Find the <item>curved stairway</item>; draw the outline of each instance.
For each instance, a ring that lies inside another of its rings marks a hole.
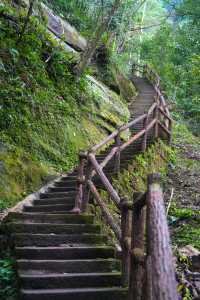
[[[6,225],[6,230],[9,230],[14,244],[17,261],[18,273],[21,285],[20,296],[20,300],[71,300],[73,296],[77,300],[120,300],[127,299],[127,290],[121,287],[121,280],[120,261],[116,256],[115,248],[109,245],[106,235],[101,234],[101,227],[97,224],[95,224],[94,215],[84,214],[76,215],[69,212],[74,206],[76,190],[76,180],[77,170],[75,169],[72,173],[65,176],[45,193],[40,195],[39,199],[34,201],[33,206],[27,206],[22,213],[10,213]],[[137,77],[132,78],[139,92],[136,101],[130,104],[131,119],[135,118],[148,110],[154,100],[155,91],[151,85],[147,80]],[[130,159],[136,154],[141,151],[141,141],[130,146],[122,153],[121,160],[121,168],[126,168]],[[111,161],[104,170],[106,175],[110,178],[114,173]],[[139,124],[133,129],[135,133],[141,129],[142,124]],[[103,160],[107,153],[98,156],[99,161]]]

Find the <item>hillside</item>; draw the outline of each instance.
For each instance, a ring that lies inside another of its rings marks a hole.
[[[11,206],[32,191],[38,188],[42,183],[58,173],[70,170],[77,162],[77,155],[80,149],[84,149],[99,141],[116,127],[128,120],[129,114],[126,101],[113,91],[90,75],[83,75],[78,83],[72,72],[72,66],[76,62],[78,54],[65,52],[62,46],[46,30],[45,23],[39,25],[36,17],[32,17],[28,30],[22,41],[18,43],[16,37],[16,26],[12,21],[1,19],[1,23],[3,27],[3,34],[1,34],[1,104],[0,117],[1,137],[0,160],[1,158],[0,205],[1,209]],[[7,12],[15,18],[19,18],[18,12],[10,6],[1,7],[1,13]],[[23,15],[23,10],[19,13]]]
[[[199,237],[200,209],[199,194],[200,162],[199,67],[200,56],[199,45],[199,31],[200,9],[194,0],[172,1],[151,0],[75,1],[0,0],[0,252],[0,298],[4,300],[77,299],[126,300],[129,293],[138,300],[146,299],[159,300],[199,300],[200,290],[200,246]],[[150,191],[155,175],[157,194]],[[154,288],[148,290],[150,280]],[[153,206],[150,201],[156,200]]]

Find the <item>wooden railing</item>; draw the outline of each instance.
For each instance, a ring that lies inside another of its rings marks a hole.
[[[144,264],[144,228],[145,228],[143,207],[147,202],[146,198],[148,198],[148,215],[147,220],[148,236],[155,237],[155,242],[161,229],[157,226],[150,231],[152,214],[155,212],[151,205],[152,198],[150,193],[148,197],[144,196],[140,197],[134,204],[130,203],[125,199],[121,198],[110,182],[104,171],[105,166],[113,159],[114,163],[114,169],[117,175],[120,169],[121,154],[126,148],[140,139],[142,140],[141,147],[141,151],[145,151],[147,147],[147,142],[148,134],[153,131],[152,140],[165,136],[170,143],[171,139],[171,128],[172,122],[166,102],[160,91],[159,84],[160,81],[155,74],[150,71],[148,67],[144,66],[140,72],[151,81],[156,92],[156,96],[153,103],[150,107],[147,112],[137,118],[122,126],[112,133],[99,143],[86,152],[81,152],[79,156],[80,160],[78,171],[76,204],[73,211],[78,213],[87,211],[91,193],[95,201],[100,208],[105,221],[114,233],[121,246],[122,252],[122,285],[126,287],[129,283],[129,298],[134,294],[135,299],[141,299],[135,297],[137,295],[135,286],[142,284],[141,277],[143,273],[140,266]],[[114,219],[100,193],[100,192],[95,184],[96,180],[100,181],[102,186],[107,192],[121,214],[121,224],[116,224]],[[155,267],[149,262],[149,258],[156,259],[153,246],[147,236],[147,269]],[[136,133],[131,135],[128,140],[124,141],[121,137],[122,133],[138,124],[142,124],[141,130]],[[102,162],[98,162],[97,155],[105,146],[109,146],[109,150]],[[130,218],[131,209],[133,212],[133,222],[132,235],[131,237]],[[149,290],[145,292],[149,294],[151,289],[149,277],[145,280],[149,285]],[[173,298],[161,298],[144,298],[147,299],[169,300]],[[166,219],[163,214],[162,219]],[[164,230],[167,230],[167,224]],[[158,201],[162,201],[159,197]],[[168,244],[168,251],[170,249]],[[137,284],[132,284],[134,282]]]
[[[160,174],[152,174],[148,176],[148,181],[147,192],[143,194],[139,194],[135,195],[135,200],[132,206],[132,226],[130,254],[130,267],[129,296],[128,300],[178,300],[178,295],[176,287],[176,283],[173,258],[170,242],[169,233],[166,216],[162,190],[160,186]]]

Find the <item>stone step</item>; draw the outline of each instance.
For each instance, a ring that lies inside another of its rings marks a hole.
[[[43,198],[60,198],[71,197],[75,196],[74,197],[76,196],[76,191],[71,191],[67,192],[53,192],[41,193],[40,196],[41,200]]]
[[[68,212],[73,209],[74,205],[72,204],[67,205],[63,204],[54,204],[50,205],[42,205],[28,206],[24,206],[24,212],[43,212],[41,213],[48,212],[53,213],[64,212]]]
[[[70,300],[73,298],[76,300],[127,300],[127,289],[119,287],[109,287],[105,288],[99,288],[65,289],[45,289],[37,290],[29,289],[31,290],[23,289],[21,291],[21,300]]]
[[[33,201],[33,205],[49,205],[56,204],[73,205],[73,207],[75,203],[75,199],[71,197],[69,198],[49,198],[37,199]]]
[[[78,172],[77,171],[72,174],[68,176],[64,177],[61,178],[60,181],[57,182],[64,182],[73,181],[77,179],[77,176]]]
[[[100,258],[102,259],[92,259],[60,260],[24,260],[22,259],[17,261],[17,265],[20,271],[27,275],[36,274],[62,273],[87,273],[119,271],[121,265],[121,261],[112,258],[106,259]]]
[[[59,246],[61,247],[16,247],[15,249],[16,251],[16,255],[18,259],[44,259],[42,260],[51,259],[77,259],[82,259],[113,258],[114,256],[114,248],[107,246],[94,246],[88,247],[90,246],[82,247],[84,246],[76,247],[63,247]]]
[[[87,273],[61,274],[53,273],[40,275],[42,274],[29,275],[20,273],[19,278],[23,288],[28,289],[64,289],[71,288],[69,289],[75,288],[100,287],[121,286],[121,273],[119,272],[111,273]]]
[[[77,180],[76,176],[73,180],[67,180],[67,179],[63,181],[56,182],[55,181],[54,186],[59,187],[65,187],[66,185],[73,186],[75,185],[76,187]]]
[[[66,186],[62,187],[58,186],[49,188],[49,190],[47,191],[52,192],[63,192],[76,191],[77,187],[76,189],[76,183],[72,185],[73,184],[69,184],[68,182],[66,182]]]
[[[80,234],[43,234],[39,233],[35,234],[20,233],[18,234],[13,234],[12,236],[14,240],[15,245],[18,246],[28,246],[26,247],[32,246],[36,247],[61,246],[71,246],[83,244],[91,244],[99,245],[103,244],[107,242],[107,238],[105,235],[99,234],[86,234],[88,233]]]
[[[30,223],[46,223],[67,224],[92,224],[94,220],[94,216],[93,215],[85,214],[78,214],[80,215],[74,214],[64,214],[58,213],[60,214],[34,213],[24,213],[10,212],[8,216],[8,221],[12,221],[14,220],[19,222]]]
[[[57,234],[69,234],[94,233],[99,234],[100,232],[100,227],[99,225],[91,224],[61,224],[41,223],[6,223],[8,224],[4,225],[5,229],[4,231],[6,231],[18,233],[35,233],[48,234],[52,233]]]

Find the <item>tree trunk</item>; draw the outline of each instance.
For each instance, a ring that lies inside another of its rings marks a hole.
[[[30,18],[33,12],[33,7],[35,0],[30,0],[30,3],[27,15],[25,20],[24,23],[23,27],[20,34],[19,35],[18,43],[20,43],[27,28],[29,21]]]
[[[87,48],[83,54],[81,58],[80,62],[75,68],[75,72],[79,78],[81,76],[85,69],[88,65],[90,61],[93,56],[97,46],[103,34],[108,28],[113,16],[121,4],[122,4],[123,0],[115,0],[115,1],[106,19],[99,25],[97,29],[94,37],[88,44]]]

